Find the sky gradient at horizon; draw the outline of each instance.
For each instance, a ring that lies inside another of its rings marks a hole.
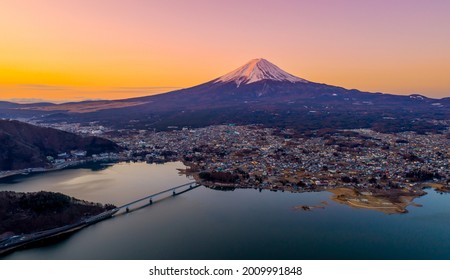
[[[290,73],[308,80],[367,91],[401,94],[419,93],[432,97],[448,97],[450,93],[450,1],[443,0],[425,1],[416,0],[372,1],[343,0],[339,1],[265,1],[239,1],[235,0],[219,1],[194,0],[190,1],[99,0],[95,1],[77,0],[3,0],[0,4],[0,100],[50,100],[115,99],[146,95],[199,84],[224,75],[254,58],[263,57]]]

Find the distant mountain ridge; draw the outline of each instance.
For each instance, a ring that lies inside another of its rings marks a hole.
[[[450,98],[435,99],[415,94],[408,96],[379,93],[372,93],[309,81],[290,74],[265,59],[254,59],[233,71],[213,80],[193,87],[156,95],[112,101],[100,101],[72,103],[49,106],[21,105],[16,108],[10,104],[0,110],[0,117],[35,116],[45,121],[67,121],[80,122],[99,121],[106,125],[119,128],[160,129],[176,126],[189,126],[194,127],[227,123],[249,124],[254,123],[270,126],[290,127],[302,130],[324,128],[381,128],[381,132],[391,127],[398,131],[427,127],[425,119],[450,120]],[[434,130],[435,126],[431,125],[429,129]]]
[[[106,152],[117,152],[122,149],[111,141],[97,137],[82,137],[75,134],[50,128],[40,127],[17,121],[0,120],[0,170],[12,170],[37,167],[48,167],[49,163],[46,157],[51,156],[56,157],[57,153],[69,152],[72,150],[84,150],[89,155]]]

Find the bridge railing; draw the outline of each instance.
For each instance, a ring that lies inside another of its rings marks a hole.
[[[150,205],[152,203],[152,199],[163,194],[171,192],[173,196],[177,195],[177,190],[183,188],[188,187],[190,187],[185,190],[181,192],[183,192],[190,189],[198,187],[199,186],[201,186],[195,182],[192,182],[184,184],[174,187],[165,190],[136,200],[118,207],[116,209],[121,210],[119,209],[127,208],[132,205],[143,201],[149,201]]]

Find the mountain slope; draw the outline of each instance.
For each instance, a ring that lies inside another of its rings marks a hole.
[[[286,105],[295,104],[302,106],[342,109],[374,108],[401,109],[418,108],[433,109],[438,108],[432,103],[439,103],[441,100],[418,95],[404,96],[388,94],[362,92],[358,90],[350,90],[340,87],[308,81],[290,74],[264,59],[254,59],[230,73],[200,85],[189,88],[158,95],[129,99],[128,102],[141,102],[146,104],[134,107],[138,110],[155,112],[185,110],[191,110],[221,108],[232,108],[244,106],[250,109],[265,109],[280,105],[280,109],[284,109]],[[442,99],[443,106],[448,108],[448,100]]]
[[[254,59],[250,61],[246,64],[231,72],[213,81],[217,83],[222,82],[224,83],[229,82],[234,82],[238,87],[242,84],[248,84],[264,80],[282,81],[285,82],[287,81],[293,83],[300,82],[307,83],[308,81],[292,75],[286,72],[275,65],[264,59],[260,58],[258,59]]]
[[[48,166],[47,156],[55,156],[59,153],[66,152],[73,150],[85,150],[90,155],[95,153],[110,152],[117,152],[121,148],[109,140],[97,137],[83,137],[70,133],[49,128],[39,127],[16,121],[12,121],[0,120],[0,170],[11,170],[36,167],[44,167]]]
[[[163,94],[115,101],[111,103],[120,102],[120,106],[107,105],[101,107],[89,102],[57,105],[39,111],[37,107],[21,108],[15,112],[22,114],[32,109],[36,113],[45,113],[45,121],[64,121],[85,122],[98,120],[107,125],[122,128],[148,128],[165,129],[169,126],[200,126],[225,123],[237,123],[241,124],[256,123],[272,126],[287,126],[303,130],[326,127],[341,128],[378,128],[382,127],[397,130],[417,129],[418,123],[423,129],[429,125],[422,119],[433,119],[446,120],[450,118],[449,109],[449,99],[434,99],[418,95],[404,96],[388,94],[363,92],[358,90],[351,90],[340,87],[308,81],[290,74],[264,59],[255,59],[225,75],[200,85]],[[87,110],[79,110],[84,107],[97,109]],[[69,107],[77,105],[77,111]],[[436,127],[430,126],[431,131]]]

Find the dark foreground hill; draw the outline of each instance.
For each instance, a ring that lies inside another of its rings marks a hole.
[[[49,163],[47,156],[55,157],[59,153],[69,152],[75,150],[81,150],[86,151],[88,156],[94,154],[106,152],[117,152],[121,150],[119,146],[108,140],[97,137],[82,137],[78,135],[50,128],[40,127],[17,121],[0,120],[0,170],[12,170],[37,167],[47,167]]]
[[[20,193],[8,191],[4,191],[0,193],[0,241],[4,238],[17,234],[23,234],[46,230],[63,226],[78,222],[83,218],[98,214],[115,207],[112,205],[105,205],[83,201],[59,193],[45,192],[43,191],[35,193]]]

